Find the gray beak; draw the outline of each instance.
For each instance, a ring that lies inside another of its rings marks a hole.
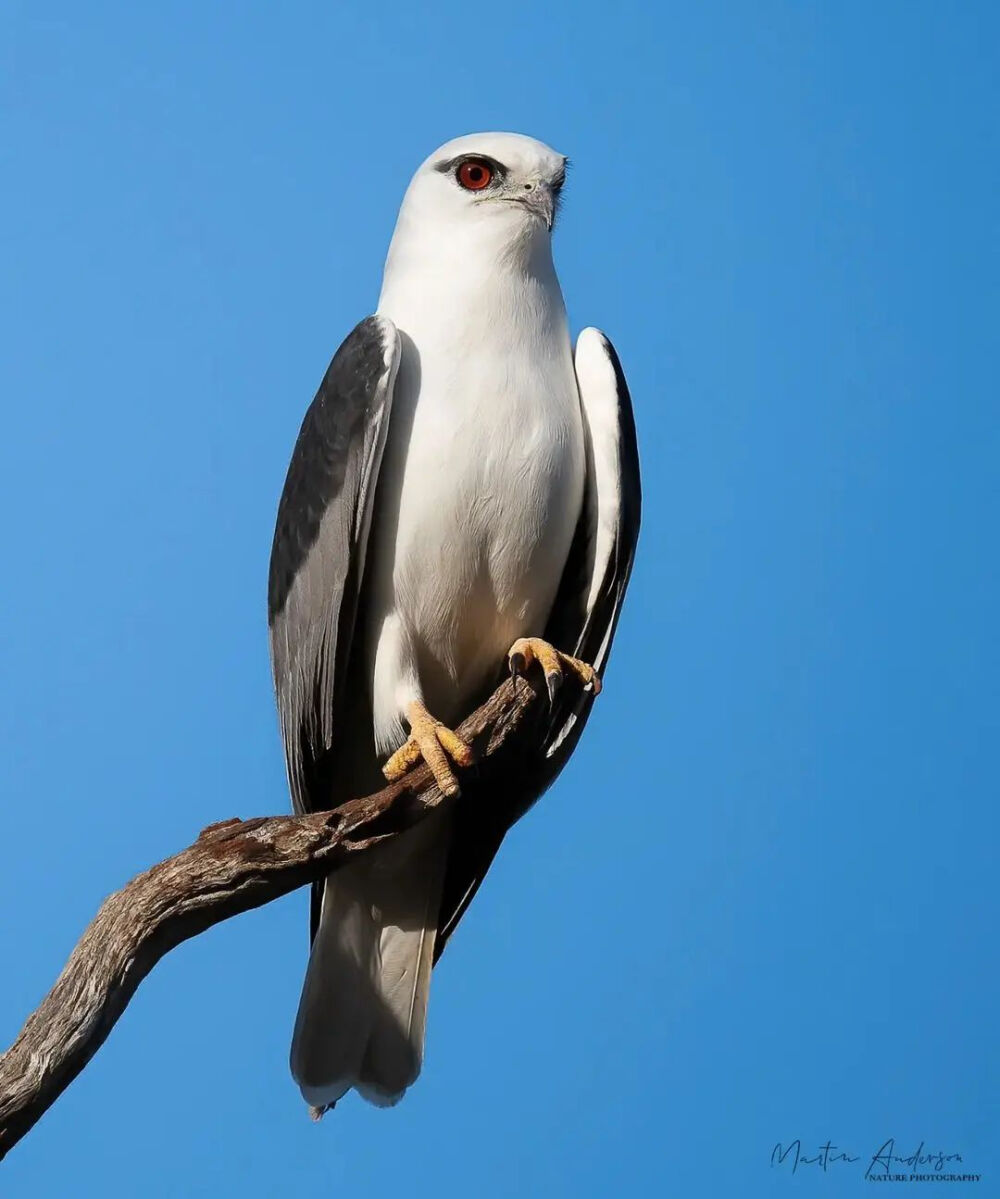
[[[526,184],[518,184],[506,194],[495,198],[504,202],[521,204],[545,223],[547,229],[551,231],[554,220],[556,200],[552,187],[544,181],[539,180]]]
[[[546,223],[546,229],[552,229],[552,225],[555,214],[555,198],[549,185],[540,180],[533,185],[530,192],[525,188],[518,198],[523,205]]]
[[[551,188],[547,183],[537,182],[531,192],[525,191],[522,201],[529,209],[543,220],[547,229],[551,231],[553,224],[555,208],[555,199]]]

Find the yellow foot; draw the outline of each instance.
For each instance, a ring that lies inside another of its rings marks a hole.
[[[557,650],[544,640],[537,638],[522,638],[515,641],[508,653],[508,663],[513,676],[524,672],[532,661],[537,661],[543,670],[551,703],[567,670],[576,675],[586,687],[592,689],[595,695],[601,691],[601,680],[592,666]]]
[[[384,776],[390,782],[398,780],[422,759],[429,766],[442,793],[449,796],[458,795],[459,785],[448,758],[461,767],[471,766],[473,762],[472,750],[466,742],[430,714],[422,703],[415,701],[407,708],[407,716],[410,726],[410,736],[406,743],[390,757],[383,767]]]

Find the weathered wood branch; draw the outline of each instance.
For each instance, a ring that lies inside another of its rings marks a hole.
[[[326,876],[372,846],[401,833],[444,801],[428,769],[424,765],[376,794],[323,813],[223,821],[206,828],[191,846],[147,870],[106,899],[76,946],[54,987],[28,1019],[12,1047],[0,1058],[0,1159],[24,1136],[93,1057],[125,1009],[141,981],[170,949],[220,922]],[[458,730],[476,749],[477,765],[462,782],[467,800],[496,783],[532,732],[526,714],[539,697],[540,687],[524,677],[506,681]]]

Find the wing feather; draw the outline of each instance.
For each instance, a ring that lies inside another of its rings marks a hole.
[[[332,747],[338,723],[338,682],[342,682],[352,645],[374,496],[390,417],[394,382],[400,355],[400,337],[394,325],[383,317],[367,317],[352,332],[337,351],[306,414],[294,449],[279,505],[270,564],[268,599],[271,657],[289,784],[295,811],[302,812],[324,807],[324,796],[317,793],[317,764]]]

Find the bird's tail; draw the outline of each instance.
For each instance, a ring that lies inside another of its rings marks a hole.
[[[291,1070],[307,1102],[316,1109],[331,1106],[353,1086],[369,1101],[382,1107],[396,1103],[419,1074],[422,1062],[426,1011],[448,840],[447,814],[433,814],[409,832],[364,855],[358,863],[336,873],[327,880],[296,1021],[291,1052]]]

